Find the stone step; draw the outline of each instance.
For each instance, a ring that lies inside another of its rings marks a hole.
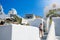
[[[56,36],[56,40],[60,40],[60,36]]]
[[[42,40],[46,40],[47,36],[48,35],[44,35],[42,39]]]

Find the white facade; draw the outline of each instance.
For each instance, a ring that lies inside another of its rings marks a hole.
[[[0,40],[41,40],[39,37],[39,29],[37,27],[29,26],[22,25],[18,24],[12,24],[10,25],[6,25],[0,26]]]
[[[17,15],[17,12],[13,7],[8,13],[9,16],[12,17],[14,16],[12,15]]]
[[[24,18],[22,18],[22,24],[27,24],[31,26],[39,27],[40,23],[44,24],[42,23],[46,21],[42,18],[36,18],[35,14],[34,16],[33,14],[33,18],[28,19]]]
[[[47,38],[47,40],[60,40],[60,17],[53,17],[52,20],[53,20],[49,31]]]
[[[16,9],[12,8],[11,9],[10,11],[9,9],[8,16],[10,16],[6,18],[14,18],[14,15],[17,15],[18,17]]]
[[[25,18],[22,18],[22,24],[29,24],[30,21],[34,21],[36,19],[35,15],[32,14],[31,13],[29,17],[29,14],[27,14],[27,17],[25,14]],[[33,17],[30,18],[31,15]]]
[[[7,15],[4,13],[2,5],[0,5],[0,20],[4,20],[8,18],[13,18],[14,15],[17,15],[17,11],[13,8],[9,11]]]
[[[55,34],[56,36],[60,36],[60,17],[53,17],[52,20],[54,21],[55,25]]]
[[[29,22],[31,22],[35,20],[36,19],[26,19],[22,18],[22,24],[29,24]]]
[[[6,17],[6,16],[3,10],[2,5],[0,5],[0,19],[5,19]]]

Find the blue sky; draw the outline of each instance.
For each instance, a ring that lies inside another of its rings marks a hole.
[[[7,14],[9,10],[10,10],[11,8],[15,8],[17,11],[19,16],[19,15],[23,17],[25,14],[35,14],[35,15],[42,16],[43,17],[43,13],[44,13],[44,7],[50,3],[53,2],[52,0],[0,0],[0,3],[3,7],[4,8],[4,12]],[[55,0],[54,1],[55,1]]]

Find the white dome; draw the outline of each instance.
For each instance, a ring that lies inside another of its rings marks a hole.
[[[9,12],[9,14],[13,14],[16,15],[17,13],[17,12],[13,7]]]

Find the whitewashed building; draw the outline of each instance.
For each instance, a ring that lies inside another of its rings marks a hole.
[[[46,23],[48,29],[49,27],[50,18],[53,14],[53,13],[48,17],[46,16],[50,13],[48,12],[54,11],[54,14],[56,14],[60,15],[60,4],[56,3],[51,3],[51,4],[45,7],[44,10],[44,20],[45,18],[47,25]]]
[[[24,18],[19,16],[20,15],[17,15],[17,14],[17,11],[13,8],[10,10],[9,11],[7,15],[4,13],[2,5],[0,5],[0,20],[4,19],[2,20],[4,20],[8,18],[13,18],[14,14],[15,16],[16,14],[18,17],[22,18],[22,24],[26,24],[31,26],[35,26],[38,27],[41,22],[43,25],[43,21],[44,19],[42,17],[34,15],[35,14],[26,14]]]
[[[42,18],[42,17],[34,15],[35,14],[26,14],[24,18],[22,18],[22,24],[25,24],[26,26],[26,24],[31,26],[38,27],[39,27],[40,23],[44,24],[42,23],[46,21]]]
[[[0,20],[2,20],[6,18],[6,16],[3,10],[2,5],[0,5]]]
[[[11,8],[11,9],[8,13],[9,16],[12,17],[15,15],[17,15],[17,11],[13,8]]]
[[[9,11],[7,15],[4,13],[2,5],[0,5],[0,20],[4,20],[8,18],[13,18],[14,15],[17,15],[17,11],[13,8],[10,10]]]
[[[28,24],[29,21],[33,21],[35,18],[36,20],[35,15],[31,14],[26,14],[24,18],[22,18],[22,24]]]

